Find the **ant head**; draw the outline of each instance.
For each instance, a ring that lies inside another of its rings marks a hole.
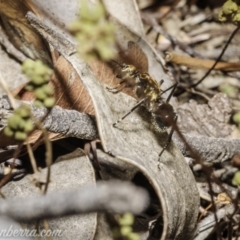
[[[159,101],[158,105],[155,111],[152,112],[153,115],[157,124],[162,128],[164,128],[160,126],[169,127],[173,125],[175,120],[176,114],[172,106],[172,105],[167,102],[161,101]]]
[[[122,71],[127,73],[131,75],[135,75],[136,71],[137,71],[135,66],[132,65],[122,64]]]
[[[130,65],[123,63],[122,67],[122,71],[130,73],[132,73],[136,71],[136,67],[135,67],[132,65]]]

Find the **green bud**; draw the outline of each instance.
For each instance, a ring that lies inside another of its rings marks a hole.
[[[23,129],[25,133],[27,133],[33,130],[34,126],[33,128],[33,124],[31,120],[32,119],[29,119],[25,121],[24,129]]]
[[[240,123],[240,112],[238,112],[234,114],[233,117],[233,121],[236,123]]]
[[[12,131],[10,127],[6,126],[4,129],[4,134],[9,137],[12,137],[14,134],[14,132]]]
[[[233,16],[232,21],[236,23],[239,23],[240,21],[240,12],[239,12]]]
[[[35,70],[35,74],[40,76],[44,76],[45,75],[47,71],[45,70],[47,70],[45,66],[43,65],[38,66]]]
[[[229,0],[227,1],[226,1],[222,7],[223,14],[229,15],[233,13],[236,13],[238,9],[238,5],[234,2],[230,0]]]
[[[35,75],[31,77],[32,81],[32,83],[38,86],[42,85],[42,84],[46,83],[46,81],[43,76],[40,76],[35,74]]]
[[[34,103],[35,106],[38,107],[43,107],[44,106],[42,101],[38,100],[35,100]]]
[[[81,31],[82,24],[81,23],[79,20],[74,20],[76,21],[72,21],[68,27],[69,31],[73,33],[80,31]]]
[[[47,94],[45,92],[42,88],[41,86],[39,89],[38,87],[35,91],[34,89],[34,94],[36,98],[40,100],[44,100],[47,96]]]
[[[83,32],[78,32],[80,33],[77,33],[75,37],[80,44],[85,43],[87,40],[86,36],[83,34],[81,33]]]
[[[121,225],[132,225],[134,222],[134,218],[133,214],[129,213],[126,213],[120,218],[119,223]]]
[[[228,96],[233,97],[237,92],[237,88],[231,85],[226,83],[227,84],[224,84],[220,85],[220,91],[228,95]]]
[[[35,87],[33,84],[29,83],[29,84],[25,86],[25,89],[28,91],[32,91],[36,88]]]
[[[132,232],[132,227],[128,226],[122,226],[120,232],[121,230],[121,234],[124,236],[128,236],[127,235]]]
[[[89,20],[91,13],[90,7],[89,6],[88,1],[84,0],[81,1],[80,12],[80,18],[81,22],[84,22]]]
[[[96,26],[90,23],[87,23],[83,25],[80,33],[84,35],[91,36],[92,36],[96,35],[95,31],[97,30]],[[90,40],[89,38],[88,40]]]
[[[22,66],[22,70],[24,73],[29,69],[34,68],[35,61],[34,63],[34,61],[30,59],[26,59],[23,63]]]
[[[232,184],[236,186],[240,185],[240,171],[237,171],[234,175],[234,176],[232,180]]]
[[[91,17],[90,15],[91,19],[89,19],[93,22],[97,22],[101,19],[105,17],[106,14],[105,11],[103,4],[99,3],[98,2],[92,12]]]
[[[21,117],[24,118],[28,118],[30,117],[31,111],[30,107],[27,105],[23,105],[21,106],[14,111]]]
[[[27,134],[23,132],[19,131],[16,131],[14,135],[14,138],[19,141],[23,141],[26,140],[27,136]]]
[[[34,77],[34,69],[30,68],[29,69],[25,69],[27,70],[24,72],[31,80],[33,75]]]
[[[131,240],[139,240],[140,238],[138,234],[136,233],[131,232],[131,233],[128,234],[128,239]]]
[[[224,15],[222,10],[220,10],[218,14],[218,17],[219,21],[223,22],[227,21],[227,17]]]
[[[42,62],[42,61],[38,59],[38,60],[35,61],[34,67],[35,71],[39,68],[41,68],[45,66]]]
[[[17,130],[19,126],[19,122],[23,119],[18,115],[14,115],[8,118],[8,126],[12,129]]]
[[[22,131],[23,129],[24,131],[25,123],[26,123],[25,120],[21,118],[18,122],[18,128],[17,129]]]
[[[46,108],[52,108],[54,106],[55,102],[55,98],[53,97],[49,97],[43,100],[45,101],[43,103]]]
[[[52,87],[46,84],[41,87],[44,92],[48,95],[53,95],[54,93],[54,91]]]

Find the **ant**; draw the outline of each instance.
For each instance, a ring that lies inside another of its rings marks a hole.
[[[130,109],[125,115],[114,123],[113,126],[116,127],[118,123],[125,119],[125,118],[140,106],[143,105],[151,113],[152,119],[152,123],[155,129],[160,132],[164,132],[167,128],[172,127],[166,143],[163,148],[159,155],[159,161],[162,154],[171,142],[172,136],[177,119],[177,115],[172,106],[169,102],[176,88],[177,83],[164,90],[160,89],[164,81],[162,79],[158,85],[158,82],[147,73],[148,64],[146,56],[138,45],[131,41],[128,44],[128,53],[132,58],[131,54],[136,54],[139,56],[143,56],[144,58],[146,72],[143,72],[138,68],[133,65],[127,64],[125,63],[121,64],[116,61],[112,60],[120,69],[119,73],[116,77],[122,80],[119,84],[113,88],[106,88],[113,93],[117,93],[127,87],[131,87],[137,100],[138,100],[137,104]],[[162,94],[170,90],[172,90],[166,100],[163,99]]]

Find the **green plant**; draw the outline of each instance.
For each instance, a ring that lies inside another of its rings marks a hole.
[[[115,39],[114,32],[114,28],[113,24],[109,23],[106,18],[106,13],[104,7],[101,3],[97,3],[94,7],[90,7],[89,2],[85,0],[81,2],[79,16],[76,20],[71,23],[68,28],[70,32],[74,35],[78,42],[79,43],[77,47],[78,52],[83,59],[89,60],[97,58],[104,60],[108,60],[114,57],[115,54],[114,49]]]
[[[227,0],[222,7],[222,9],[219,13],[219,20],[223,22],[230,21],[236,24],[238,24],[240,21],[240,1],[238,0]]]
[[[20,107],[15,110],[12,116],[8,118],[7,122],[7,126],[4,129],[4,134],[9,137],[13,137],[17,140],[19,141],[23,141],[26,140],[28,133],[33,130],[33,124],[31,118],[31,110],[29,106],[25,105],[21,105]]]
[[[139,240],[139,236],[138,234],[133,232],[132,226],[134,222],[134,216],[130,213],[125,213],[117,219],[119,226],[120,227],[115,228],[112,230],[114,238],[114,239],[118,239],[120,235],[121,236],[125,238],[123,239],[130,240]]]
[[[54,91],[53,90],[48,84],[52,71],[48,66],[44,64],[39,60],[34,61],[30,59],[27,59],[22,65],[22,70],[31,80],[27,86],[26,85],[26,90],[33,91],[35,98],[35,105],[39,107],[43,106],[47,108],[51,108],[53,107],[55,103],[55,99],[53,96]]]
[[[232,180],[232,184],[236,186],[239,186],[240,184],[240,171],[237,171],[234,175],[233,179]]]

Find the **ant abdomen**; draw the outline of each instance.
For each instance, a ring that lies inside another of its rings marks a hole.
[[[158,124],[160,128],[165,128],[163,127],[164,125],[166,129],[167,128],[173,125],[175,121],[176,115],[176,114],[172,106],[172,105],[167,102],[163,102],[161,101],[156,108],[152,110],[152,115],[155,119],[156,123]]]

